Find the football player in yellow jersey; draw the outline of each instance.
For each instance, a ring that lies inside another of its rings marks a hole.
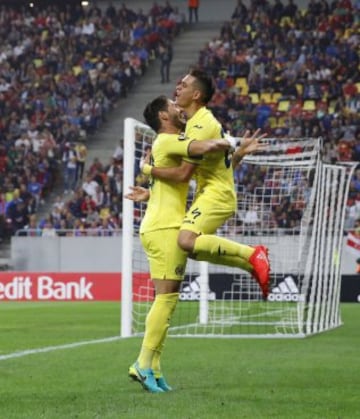
[[[216,230],[233,215],[237,208],[232,163],[229,152],[221,151],[205,155],[201,158],[184,158],[182,168],[186,173],[188,165],[195,166],[195,176],[197,187],[195,198],[182,223],[178,238],[178,244],[192,258],[217,264],[239,267],[251,273],[257,281],[266,300],[269,292],[270,268],[267,248],[263,246],[248,246],[215,235]],[[213,96],[215,89],[213,79],[203,71],[195,69],[187,74],[176,87],[176,104],[183,109],[187,118],[185,133],[185,138],[202,141],[216,138],[220,138],[224,136],[221,125],[206,106]],[[154,177],[161,179],[177,179],[171,169],[155,167],[146,170]],[[250,144],[254,139],[259,140],[265,136],[257,137],[258,131],[251,137],[247,136],[239,140],[242,148]]]
[[[150,194],[145,188],[136,187],[126,196],[130,199],[140,201],[149,199],[147,208],[140,229],[140,237],[149,262],[151,278],[155,287],[155,299],[147,316],[145,327],[145,333],[140,353],[137,360],[129,369],[129,375],[134,379],[140,382],[146,390],[156,393],[171,390],[162,373],[160,363],[160,358],[172,314],[178,301],[180,285],[184,275],[187,257],[187,253],[178,246],[177,241],[180,226],[185,215],[188,189],[188,182],[194,170],[192,163],[181,163],[182,158],[212,154],[222,150],[222,154],[231,147],[228,140],[223,139],[204,141],[193,141],[180,134],[185,125],[180,116],[180,111],[174,102],[161,95],[150,103],[144,111],[145,120],[158,134],[152,146],[152,157],[154,165],[162,167],[171,167],[172,172],[176,177],[177,181],[153,179],[151,183]]]

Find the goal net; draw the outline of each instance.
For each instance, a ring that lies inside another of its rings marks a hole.
[[[180,294],[180,300],[175,311],[168,335],[185,336],[248,337],[302,337],[331,329],[341,325],[341,316],[339,308],[341,279],[340,272],[340,260],[346,201],[351,173],[355,169],[350,165],[328,165],[321,161],[321,138],[267,139],[268,147],[266,153],[248,156],[234,173],[238,197],[238,207],[235,216],[218,230],[217,234],[248,245],[264,244],[268,247],[271,266],[271,291],[267,301],[262,300],[260,288],[254,279],[246,272],[239,269],[189,260]],[[122,297],[121,336],[141,335],[144,331],[145,318],[154,298],[154,289],[149,277],[148,263],[139,239],[139,228],[146,206],[124,199],[123,206],[122,277]],[[123,192],[127,192],[134,184],[147,186],[147,179],[140,173],[139,162],[145,148],[151,146],[155,134],[150,128],[137,120],[126,118],[124,130],[124,169]],[[191,202],[193,187],[190,187],[189,202]]]

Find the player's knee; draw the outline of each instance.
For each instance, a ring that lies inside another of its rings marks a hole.
[[[192,234],[189,234],[181,232],[180,233],[178,237],[178,244],[181,249],[189,253],[193,251],[196,235]]]
[[[180,289],[181,281],[179,280],[154,280],[156,295],[161,294],[178,293]]]

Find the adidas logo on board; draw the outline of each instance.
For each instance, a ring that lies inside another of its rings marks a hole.
[[[299,290],[292,276],[286,276],[283,281],[282,281],[275,287],[271,291],[268,297],[268,301],[289,302],[301,302],[305,301],[305,296],[299,293]]]
[[[196,278],[186,285],[184,286],[183,287],[180,293],[179,299],[183,301],[189,301],[200,300],[200,286]],[[216,298],[216,294],[209,289],[208,294],[208,300],[214,301]]]

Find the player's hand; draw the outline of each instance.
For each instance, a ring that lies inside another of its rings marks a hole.
[[[149,148],[145,150],[143,155],[140,160],[139,165],[140,170],[143,171],[143,169],[144,165],[149,164],[150,164],[151,158],[151,149]]]
[[[266,133],[260,135],[261,129],[257,129],[252,136],[249,130],[245,132],[244,137],[242,137],[240,144],[235,150],[233,154],[233,166],[237,165],[242,159],[246,155],[255,152],[259,151],[263,151],[267,149],[267,145],[261,141],[266,137]]]
[[[251,146],[252,148],[256,145],[257,146],[264,146],[264,144],[260,141],[268,135],[265,133],[260,135],[261,131],[261,129],[257,129],[252,136],[250,130],[247,130],[244,135],[241,139],[240,143],[240,147],[244,147],[242,148],[246,149],[246,147]],[[255,151],[257,150],[253,150],[250,152]],[[250,153],[245,153],[248,154]]]
[[[144,202],[148,200],[150,196],[150,194],[149,190],[140,186],[133,186],[135,187],[130,187],[131,192],[128,193],[123,196],[128,199],[137,202]]]

